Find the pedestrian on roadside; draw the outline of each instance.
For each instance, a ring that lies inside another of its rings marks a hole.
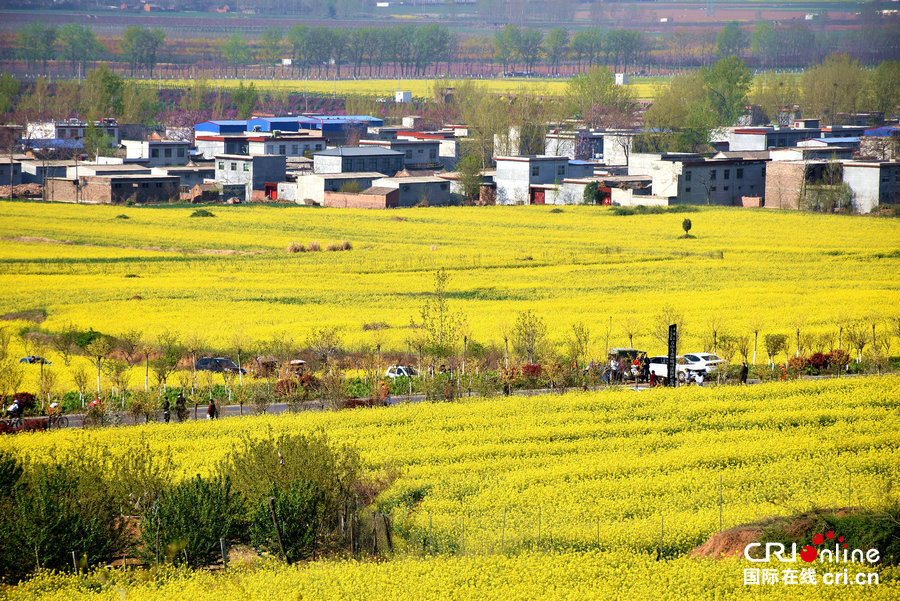
[[[214,401],[210,400],[207,413],[207,419],[218,419],[218,409]]]
[[[641,375],[642,381],[647,382],[649,381],[650,369],[650,363],[646,353],[642,355],[640,366],[641,366]]]
[[[184,422],[187,418],[188,412],[187,414],[186,400],[182,391],[178,396],[175,403],[176,416],[177,416],[179,422]]]
[[[168,397],[164,397],[163,405],[162,405],[164,421],[165,423],[169,423],[170,419],[170,403]]]
[[[740,384],[746,384],[749,370],[745,359],[742,363],[739,374],[739,380]]]

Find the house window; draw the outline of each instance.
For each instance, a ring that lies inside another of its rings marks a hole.
[[[177,151],[177,156],[180,157],[184,157],[185,155],[185,149],[183,148],[178,148]]]
[[[316,144],[315,146],[315,150],[321,150],[322,148],[321,144]]]
[[[692,173],[689,169],[688,171],[685,171],[685,180],[689,182],[691,181],[692,177]]]
[[[406,157],[406,159],[412,159],[412,150],[407,150],[405,155]]]
[[[539,166],[536,165],[532,167],[532,172],[531,170],[532,176],[539,176],[540,171],[539,170]]]
[[[113,129],[107,129],[107,135],[111,137],[115,137],[115,130]]]
[[[562,176],[566,175],[565,174],[565,166],[563,165],[559,165],[557,171],[557,175]]]
[[[286,145],[279,145],[279,154],[283,155],[286,154]]]
[[[685,190],[686,193],[690,193],[691,191],[691,187],[686,187]]]
[[[744,174],[743,169],[744,168],[737,168],[736,171],[736,178],[739,179],[743,179]]]
[[[171,148],[168,148],[164,149],[164,156],[167,158],[171,158],[172,156],[172,150]]]
[[[716,178],[717,174],[715,169],[712,169],[710,172],[710,180],[716,180]]]
[[[158,158],[159,156],[159,149],[155,148],[153,149],[151,149],[151,158]]]
[[[162,188],[163,186],[163,184],[158,182],[158,183],[155,184],[156,188]]]
[[[292,147],[292,154],[294,155],[298,154],[298,146],[297,144],[293,144]]]
[[[715,186],[711,187],[710,190],[711,192],[715,192],[717,189],[717,187]]]
[[[437,154],[437,150],[435,149],[431,149],[429,153],[430,158],[432,159],[436,159]]]
[[[231,171],[236,171],[237,169],[237,163],[233,162],[231,162],[230,167]]]
[[[219,161],[218,164],[218,169],[223,170],[225,169],[225,165],[224,161]]]
[[[728,191],[729,190],[729,186],[724,186],[724,191]]]
[[[447,188],[447,184],[445,183],[441,183],[440,185],[440,189],[442,190],[446,190]]]
[[[141,183],[140,186],[142,188],[146,188],[148,187],[148,183]]]
[[[723,173],[723,179],[727,180],[730,179],[730,171],[729,169],[725,169]]]
[[[249,163],[244,163],[243,166],[243,170],[244,172],[248,172],[250,171],[250,167]]]

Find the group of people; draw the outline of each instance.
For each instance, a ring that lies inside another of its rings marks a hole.
[[[638,382],[650,382],[651,374],[649,357],[645,353],[635,356],[631,361],[627,357],[619,358],[611,354],[608,369],[605,374],[605,379],[607,383],[611,384],[624,382],[626,379],[633,378]]]
[[[186,399],[183,393],[180,392],[175,402],[175,409],[176,417],[180,423],[188,420],[188,412],[186,404]],[[219,410],[212,398],[207,408],[207,419],[217,419],[219,416]],[[171,412],[171,407],[168,398],[164,398],[163,405],[163,418],[166,423],[170,422]]]

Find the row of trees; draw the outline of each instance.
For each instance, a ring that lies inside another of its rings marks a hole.
[[[390,75],[423,76],[431,69],[435,75],[450,72],[452,63],[494,64],[506,73],[520,66],[528,72],[543,64],[551,74],[559,74],[562,65],[574,66],[576,70],[601,64],[632,71],[641,66],[657,65],[669,67],[707,65],[718,58],[737,55],[762,68],[802,67],[836,51],[846,52],[868,64],[900,56],[900,41],[891,30],[875,20],[860,31],[838,32],[815,31],[803,22],[784,27],[762,20],[750,31],[736,23],[702,34],[678,31],[656,39],[635,30],[588,28],[572,32],[562,27],[545,31],[508,25],[490,37],[453,34],[444,25],[400,25],[349,28],[299,25],[267,28],[257,40],[250,40],[238,30],[225,41],[203,39],[174,42],[167,49],[163,30],[134,26],[126,28],[120,39],[100,42],[89,27],[73,24],[60,29],[40,23],[28,24],[19,33],[18,54],[32,73],[45,71],[50,60],[66,60],[79,77],[94,60],[119,60],[127,64],[130,73],[151,76],[163,54],[168,62],[187,63],[217,59],[234,68],[260,65],[264,73],[274,77],[283,58],[291,58],[290,77],[322,76],[331,69],[340,78],[343,66],[349,66],[351,76],[381,77],[392,67]],[[199,55],[194,54],[200,46],[207,49]]]

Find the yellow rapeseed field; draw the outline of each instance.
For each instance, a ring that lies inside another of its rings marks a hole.
[[[316,562],[301,567],[267,566],[215,575],[178,571],[132,575],[115,571],[92,577],[92,587],[76,577],[40,576],[27,585],[0,594],[10,599],[216,599],[241,598],[511,599],[662,598],[840,598],[829,586],[744,586],[741,576],[747,562],[690,559],[688,552],[719,530],[719,499],[721,493],[723,529],[774,515],[790,515],[811,509],[853,506],[877,509],[897,500],[891,485],[900,475],[898,376],[888,376],[738,387],[627,390],[410,405],[335,413],[312,413],[82,431],[65,431],[0,438],[0,450],[10,450],[28,461],[50,461],[87,447],[113,460],[146,441],[160,456],[169,453],[183,477],[210,473],[240,433],[253,437],[288,431],[323,431],[331,440],[356,446],[372,473],[391,470],[399,477],[376,501],[414,541],[386,563]],[[879,568],[882,584],[853,591],[867,599],[892,599],[898,594],[897,569]],[[429,540],[429,556],[421,557],[420,539]],[[655,561],[657,549],[668,559]]]
[[[227,347],[235,332],[260,343],[284,332],[301,343],[314,327],[337,327],[346,346],[405,350],[411,321],[434,286],[434,271],[443,267],[450,272],[448,291],[451,308],[464,314],[469,340],[500,345],[519,311],[532,310],[546,321],[551,339],[560,345],[573,323],[581,320],[592,330],[588,354],[600,359],[605,346],[626,346],[631,329],[635,346],[656,353],[664,350],[649,328],[663,307],[670,306],[684,315],[683,351],[703,345],[711,317],[719,321],[719,333],[792,333],[796,330],[832,333],[856,319],[874,323],[879,334],[889,332],[885,319],[897,315],[900,227],[897,220],[744,209],[703,209],[693,213],[617,216],[607,207],[570,206],[555,214],[549,207],[465,207],[370,211],[281,206],[213,206],[213,218],[189,218],[192,208],[97,206],[4,202],[0,206],[0,314],[42,308],[48,315],[40,327],[53,333],[68,325],[115,335],[137,327],[153,340],[160,331],[174,331],[184,338],[199,333],[214,349]],[[291,242],[337,242],[350,240],[352,251],[289,254],[286,249]],[[682,239],[682,219],[691,218],[693,239]],[[363,325],[380,322],[382,329],[365,330]]]
[[[343,96],[352,95],[378,96],[392,99],[396,90],[410,91],[414,97],[431,99],[434,88],[452,84],[452,80],[428,79],[385,79],[329,80],[233,79],[217,79],[207,81],[211,88],[225,90],[235,88],[242,83],[246,86],[252,83],[259,90],[280,92]],[[568,79],[524,78],[488,78],[476,80],[478,85],[490,92],[501,94],[527,92],[533,94],[564,95]],[[660,78],[633,78],[629,88],[637,99],[653,99],[659,82],[668,81]],[[189,87],[192,82],[188,80],[160,80],[153,83],[159,87],[178,88]]]

